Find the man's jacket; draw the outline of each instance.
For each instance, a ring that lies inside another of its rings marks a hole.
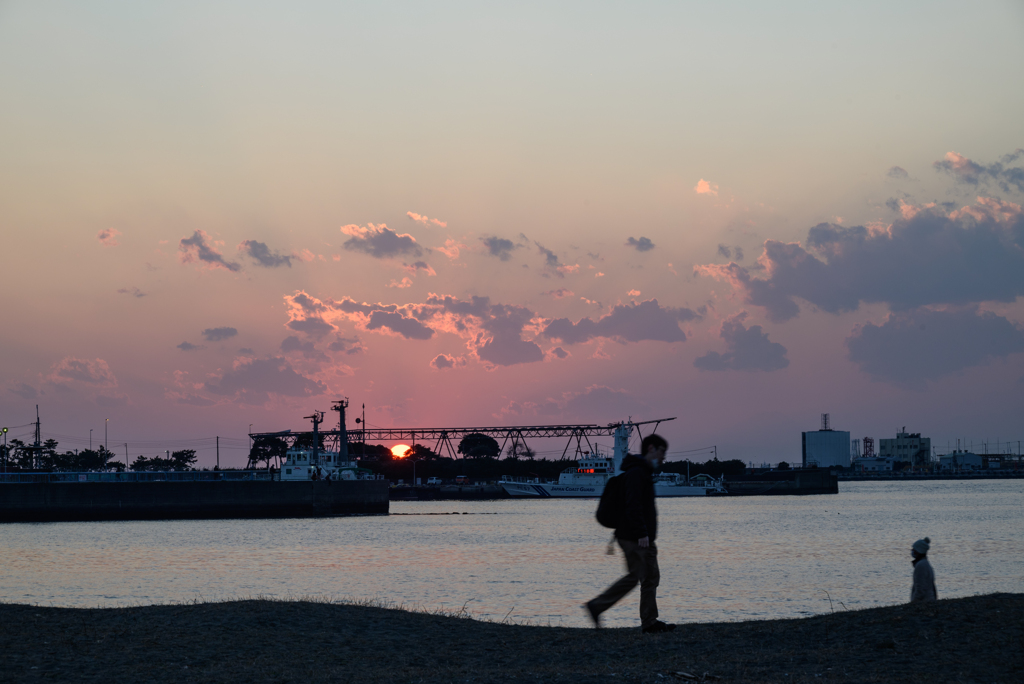
[[[623,523],[615,531],[615,536],[621,539],[635,541],[646,536],[653,543],[657,533],[657,515],[655,505],[655,493],[653,479],[653,469],[645,459],[631,454],[623,459],[622,466],[624,481],[624,508]]]

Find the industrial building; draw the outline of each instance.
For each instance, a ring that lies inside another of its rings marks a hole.
[[[802,467],[850,467],[851,446],[850,432],[832,430],[830,424],[830,415],[825,413],[821,415],[821,430],[802,433]]]
[[[879,456],[883,458],[891,458],[894,462],[894,469],[898,470],[908,467],[916,468],[929,467],[931,463],[931,454],[932,450],[930,438],[923,438],[920,433],[907,433],[903,427],[903,431],[898,432],[895,439],[879,439]]]
[[[983,460],[982,456],[972,453],[963,451],[957,451],[946,455],[940,456],[940,471],[953,472],[969,470],[980,470],[983,466]]]
[[[890,458],[885,458],[874,456],[872,457],[862,457],[855,459],[852,463],[853,472],[891,472],[893,469],[893,460]]]

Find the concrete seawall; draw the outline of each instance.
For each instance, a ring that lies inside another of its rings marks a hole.
[[[0,484],[0,522],[29,522],[127,520],[308,517],[368,514],[387,514],[389,510],[388,484],[385,480],[324,482],[236,481],[138,482],[91,482],[67,483],[55,482]]]

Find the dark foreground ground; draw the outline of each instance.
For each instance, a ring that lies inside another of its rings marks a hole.
[[[255,600],[220,603],[104,609],[70,609],[0,604],[0,681],[243,682],[479,682],[506,681],[582,683],[700,681],[741,682],[1024,682],[1024,594],[1000,594],[834,614],[795,620],[684,625],[670,634],[644,635],[633,629],[594,630],[480,622],[464,617],[344,604]]]

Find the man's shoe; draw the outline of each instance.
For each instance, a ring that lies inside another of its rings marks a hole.
[[[660,621],[656,621],[651,625],[642,629],[642,633],[660,633],[673,631],[676,627],[676,624],[667,623]]]
[[[582,605],[587,615],[590,619],[595,629],[601,629],[600,618],[600,614],[595,612],[590,603],[589,602]]]

